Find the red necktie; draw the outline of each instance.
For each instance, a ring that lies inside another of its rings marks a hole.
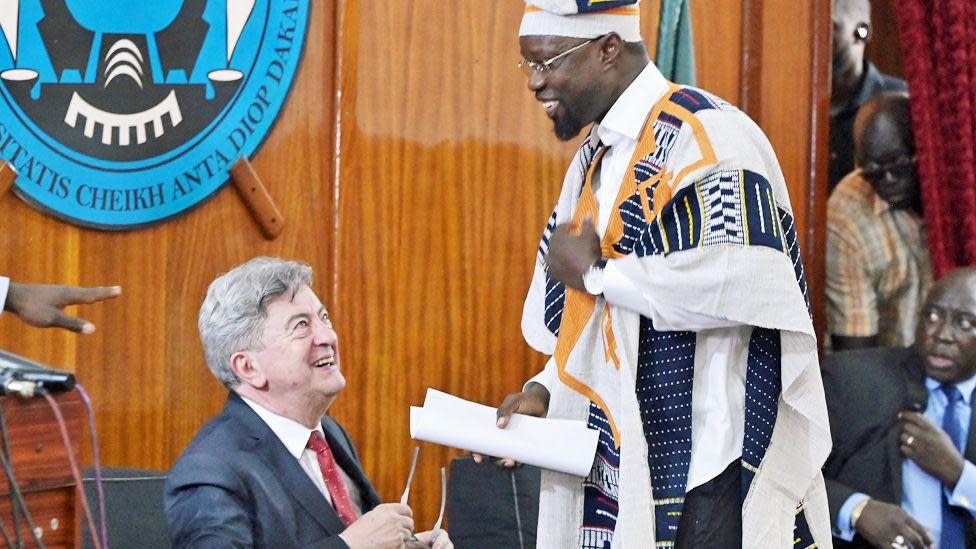
[[[347,526],[356,520],[357,516],[348,491],[337,466],[332,452],[327,443],[317,431],[312,431],[307,447],[315,452],[327,488],[332,500],[333,505],[342,522]]]

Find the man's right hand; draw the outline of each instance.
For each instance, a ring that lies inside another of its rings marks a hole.
[[[95,330],[95,326],[90,322],[65,314],[63,309],[68,306],[82,304],[89,304],[116,297],[122,293],[119,286],[88,288],[54,285],[21,284],[10,282],[4,309],[12,312],[29,325],[42,328],[55,327],[67,329],[78,333],[89,334]]]
[[[401,549],[407,540],[411,538],[414,526],[412,511],[409,506],[397,503],[380,504],[372,510],[366,513],[350,525],[339,535],[351,549]]]
[[[509,394],[503,400],[496,413],[497,419],[496,425],[500,428],[505,428],[509,424],[512,414],[517,413],[538,417],[545,417],[548,410],[550,393],[543,385],[531,381],[522,392]],[[505,458],[493,458],[496,464],[510,468],[518,465],[514,460]],[[475,453],[471,455],[476,463],[481,463],[483,456]]]
[[[934,546],[932,539],[924,527],[898,506],[871,499],[864,507],[855,525],[855,531],[873,546],[879,548],[890,549],[899,535],[904,539],[903,546],[909,549],[927,549]]]

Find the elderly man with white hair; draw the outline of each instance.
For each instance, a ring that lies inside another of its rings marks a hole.
[[[374,548],[429,547],[448,549],[453,547],[446,531],[413,533],[412,510],[405,504],[382,504],[362,469],[355,449],[344,429],[325,413],[347,384],[341,370],[337,336],[326,309],[312,290],[312,270],[307,264],[259,256],[218,277],[210,286],[199,315],[199,330],[209,369],[230,390],[224,410],[202,428],[171,471],[165,488],[165,508],[174,547]]]
[[[539,548],[732,547],[786,548],[830,545],[830,524],[821,468],[831,448],[814,332],[787,187],[773,150],[760,129],[741,111],[707,92],[669,82],[650,61],[640,33],[639,0],[527,0],[518,36],[529,90],[541,104],[559,139],[570,140],[589,126],[543,234],[523,315],[523,332],[530,346],[551,357],[543,372],[504,400],[497,413],[503,428],[513,412],[585,420],[601,434],[593,471],[584,479],[548,472],[543,473],[538,542]]]

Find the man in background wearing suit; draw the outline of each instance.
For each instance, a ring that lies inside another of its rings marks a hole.
[[[976,386],[976,269],[966,268],[949,273],[933,287],[921,311],[914,347],[862,350],[829,355],[823,366],[823,377],[835,449],[824,469],[837,547],[923,548],[935,546],[943,549],[976,548],[976,429],[970,429],[973,410],[973,393]]]
[[[340,369],[337,337],[327,312],[311,288],[313,270],[303,263],[259,256],[214,280],[199,313],[199,330],[209,368],[230,391],[224,411],[202,428],[169,474],[165,491],[165,506],[172,542],[175,547],[376,548],[426,547],[452,549],[447,532],[423,532],[413,537],[412,509],[402,504],[383,504],[363,472],[353,444],[342,427],[325,413],[347,383]]]

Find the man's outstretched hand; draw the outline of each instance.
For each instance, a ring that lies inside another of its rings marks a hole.
[[[4,309],[16,315],[29,325],[37,327],[56,327],[70,330],[77,333],[89,334],[95,331],[95,326],[91,322],[65,314],[63,308],[73,305],[89,304],[120,296],[121,288],[117,286],[88,288],[54,285],[19,284],[10,282]]]

